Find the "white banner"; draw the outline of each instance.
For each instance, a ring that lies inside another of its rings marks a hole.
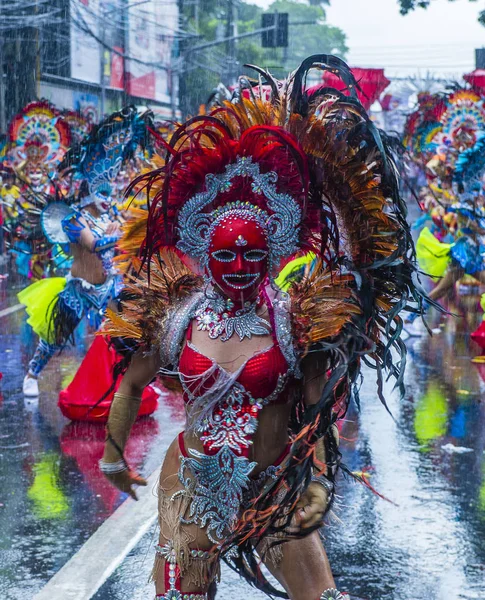
[[[170,70],[174,62],[176,52],[178,43],[177,38],[179,27],[179,13],[177,0],[173,0],[171,3],[160,0],[156,4],[157,11],[156,13],[158,26],[157,29],[156,52],[156,60],[167,67],[167,70],[157,70],[156,77],[156,100],[160,102],[171,104],[171,85],[175,86],[173,97],[178,99],[178,78],[174,73],[173,77]]]
[[[172,78],[169,71],[172,64],[172,56],[177,35],[179,18],[177,0],[150,0],[142,5],[129,9],[129,31],[127,55],[149,64],[142,64],[134,60],[127,61],[127,67],[128,93],[134,96],[170,104]]]
[[[71,77],[77,79],[93,83],[100,83],[101,71],[101,48],[99,43],[93,36],[99,36],[100,21],[99,18],[99,0],[71,0],[70,4],[71,12]]]

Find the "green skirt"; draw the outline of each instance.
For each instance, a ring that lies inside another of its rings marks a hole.
[[[55,305],[58,295],[62,292],[66,285],[66,278],[60,277],[54,277],[43,279],[34,283],[23,290],[17,295],[18,301],[26,307],[26,311],[29,316],[27,321],[31,326],[37,335],[48,342],[53,344],[52,335],[49,335],[49,327],[52,310]]]

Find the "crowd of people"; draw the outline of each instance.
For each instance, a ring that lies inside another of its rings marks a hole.
[[[420,95],[417,108],[407,119],[404,135],[404,142],[417,196],[422,213],[413,226],[419,232],[416,247],[420,267],[423,273],[431,277],[435,284],[429,295],[430,304],[438,302],[447,296],[459,284],[457,291],[477,291],[485,282],[485,181],[485,98],[476,91],[456,87],[446,92]],[[422,335],[426,328],[411,314],[407,319],[406,330],[411,336]],[[484,326],[480,327],[471,337],[485,349]]]
[[[4,277],[11,275],[28,285],[17,295],[29,315],[28,321],[40,339],[30,362],[23,384],[25,397],[37,397],[39,393],[38,378],[51,358],[73,340],[76,328],[85,317],[92,331],[99,330],[108,304],[116,303],[123,286],[122,275],[113,263],[121,230],[128,214],[124,192],[128,181],[149,164],[153,149],[150,130],[154,125],[150,111],[140,112],[132,106],[114,113],[95,126],[68,112],[61,112],[45,100],[28,104],[12,121],[2,158],[1,212],[2,216],[2,249]],[[79,405],[79,388],[60,395],[65,401],[61,406],[68,417],[79,413],[71,401],[75,397]],[[96,395],[103,396],[102,387],[97,387],[84,404],[85,410],[96,403]],[[95,343],[93,353],[108,353],[108,348]],[[111,373],[106,372],[105,381],[108,389]],[[137,206],[143,208],[143,201],[137,198]]]
[[[50,240],[44,229],[43,219],[54,209],[43,210],[57,202],[61,202],[70,206],[86,195],[87,174],[82,172],[81,160],[89,160],[80,156],[76,158],[78,170],[66,162],[68,153],[81,152],[91,143],[88,136],[100,128],[72,111],[61,111],[46,101],[36,101],[29,104],[12,119],[0,156],[0,219],[1,223],[0,252],[9,258],[12,274],[34,281],[60,273],[66,273],[70,267],[69,257],[63,251],[61,245]],[[121,222],[127,205],[123,194],[127,184],[144,165],[146,158],[142,152],[132,152],[129,157],[125,155],[114,171],[111,164],[102,165],[103,156],[95,156],[97,170],[111,170],[108,178],[109,186],[110,217]]]

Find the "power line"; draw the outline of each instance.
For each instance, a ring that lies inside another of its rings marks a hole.
[[[109,27],[113,27],[113,19],[108,17],[113,11],[106,13],[102,11],[95,11],[86,6],[79,0],[70,0],[72,6],[77,13],[83,12],[89,14],[101,26],[106,25]],[[121,9],[118,15],[119,19],[116,22],[116,26],[125,33],[129,31],[130,21],[130,15],[127,14],[130,9],[135,8],[147,2],[152,2],[155,0],[141,0]],[[149,19],[143,16],[144,22],[150,25],[154,25],[168,30],[174,33],[174,37],[181,38],[191,38],[195,36],[179,28],[174,29],[163,23],[158,20]],[[138,15],[152,15],[152,12],[137,9],[137,14],[131,16],[132,19]],[[174,7],[175,5],[173,1],[160,4]],[[74,6],[75,2],[79,6]]]
[[[120,51],[108,44],[88,26],[82,16],[79,15],[80,20],[74,19],[71,15],[71,20],[76,27],[94,39],[100,46],[116,55],[120,56],[125,60],[146,66],[166,71],[170,70],[166,65],[159,62],[145,61]]]

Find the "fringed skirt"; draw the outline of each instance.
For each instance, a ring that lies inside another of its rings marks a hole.
[[[194,520],[193,515],[199,512],[194,510],[194,503],[200,502],[200,490],[195,476],[183,477],[179,471],[178,476],[173,476],[173,485],[168,484],[170,477],[160,481],[158,493],[159,522],[160,528],[160,546],[158,546],[153,573],[153,579],[157,579],[163,572],[167,556],[170,552],[180,570],[180,575],[197,588],[204,588],[211,582],[219,579],[220,571],[219,559],[220,545],[216,543],[204,548],[199,548],[196,530],[206,530],[208,514]],[[250,479],[240,506],[240,516],[251,503],[252,499],[262,493],[266,484],[277,476],[278,469],[288,454],[289,446],[276,462],[255,477]],[[257,546],[258,554],[277,567],[282,557],[282,544],[275,544],[276,538],[265,539]],[[180,464],[187,456],[182,431],[179,438]],[[194,523],[198,528],[186,526]],[[204,536],[206,547],[208,541]]]

